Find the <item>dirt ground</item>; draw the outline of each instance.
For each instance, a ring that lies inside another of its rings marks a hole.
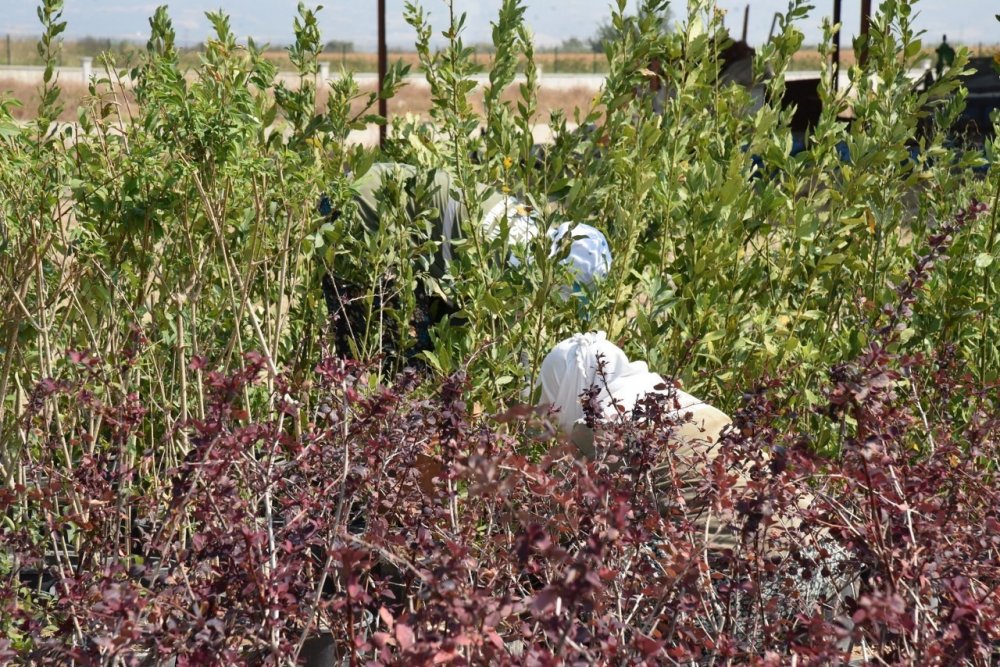
[[[608,70],[604,53],[584,52],[565,52],[558,49],[537,50],[534,56],[535,64],[546,73],[604,73]],[[63,43],[61,60],[63,65],[77,65],[81,56],[95,57],[109,49],[122,67],[133,60],[144,46],[140,43],[87,38],[82,40],[68,40]],[[329,50],[320,54],[319,59],[329,62],[333,71],[344,69],[355,72],[377,72],[377,57],[375,53]],[[36,50],[36,38],[16,37],[11,40],[9,64],[5,59],[0,64],[25,65],[42,65]],[[820,60],[818,51],[814,47],[805,46],[793,57],[790,70],[809,70],[818,68]],[[274,47],[266,52],[265,56],[283,70],[292,69],[286,49]],[[396,51],[388,53],[389,62],[403,61],[416,71],[419,65],[417,53],[410,51]],[[966,44],[973,55],[988,55],[1000,51],[1000,44]],[[494,56],[484,47],[472,46],[476,51],[473,59],[481,66],[488,69]],[[180,57],[183,66],[193,66],[198,63],[199,51],[194,47],[181,49]],[[855,62],[853,49],[846,43],[841,53],[841,62],[849,66]],[[924,55],[933,59],[936,43],[927,42]]]
[[[553,110],[562,109],[572,120],[574,108],[585,110],[589,108],[596,93],[590,88],[556,89],[547,89],[543,86],[539,91],[537,121],[546,121]],[[27,120],[35,117],[40,98],[38,85],[9,80],[0,79],[0,95],[11,96],[22,104],[12,110],[16,119]],[[410,85],[403,87],[397,96],[389,100],[389,116],[397,116],[409,113],[426,117],[431,106],[429,89]],[[77,82],[65,82],[60,84],[62,89],[61,102],[65,108],[59,120],[70,121],[77,119],[77,109],[84,104],[89,104],[93,101],[85,85]],[[472,103],[477,110],[482,111],[482,92],[473,92]],[[515,86],[505,94],[505,99],[517,99],[518,93]],[[319,106],[322,111],[326,106],[326,95],[321,93]],[[126,92],[124,98],[131,104],[135,103],[130,93]],[[375,88],[362,86],[362,90],[367,93]],[[359,100],[354,109],[359,110],[363,102]]]
[[[547,50],[534,53],[535,63],[546,73],[603,73],[607,71],[607,63],[604,53],[584,52],[565,52],[557,50]],[[139,44],[90,39],[76,42],[68,41],[63,44],[62,65],[77,65],[81,56],[95,57],[104,50],[111,49],[120,65],[128,63],[143,46]],[[375,53],[338,51],[324,51],[319,57],[323,61],[329,62],[332,70],[337,71],[341,68],[356,72],[377,72],[377,57]],[[12,40],[10,65],[42,65],[36,51],[34,39],[16,38]],[[814,69],[818,60],[818,54],[813,50],[806,49],[801,52],[801,58],[796,58],[791,66],[795,69]],[[279,48],[273,48],[264,54],[282,70],[292,69],[287,51]],[[403,61],[416,71],[419,64],[416,52],[393,51],[388,54],[389,62]],[[198,63],[198,50],[193,49],[181,49],[181,65],[192,66]],[[484,50],[477,50],[473,58],[480,66],[487,68],[491,65],[493,56]],[[850,49],[844,51],[844,58],[854,62]]]
[[[553,110],[563,110],[572,120],[574,109],[589,109],[595,94],[594,90],[584,86],[567,90],[545,89],[543,78],[538,97],[538,113],[535,120],[545,122]],[[567,72],[601,72],[607,67],[602,53],[536,53],[536,61],[544,73]],[[20,101],[23,106],[14,109],[14,116],[22,120],[35,117],[39,99],[38,86],[5,78],[0,70],[0,95],[8,95]],[[396,97],[389,101],[389,115],[414,114],[425,117],[430,107],[429,93],[427,87],[404,86]],[[377,61],[374,53],[323,53],[321,59],[330,62],[332,72],[338,72],[343,67],[356,72],[370,72],[376,69]],[[88,99],[86,86],[75,81],[62,83],[62,99],[65,109],[60,120],[76,120],[78,107]],[[820,67],[820,55],[816,49],[803,48],[794,56],[791,70],[814,70]],[[394,52],[389,54],[390,61],[401,60],[416,67],[418,58],[415,53]],[[274,50],[266,54],[282,68],[287,69],[289,64],[286,51]],[[852,48],[841,51],[841,66],[848,67],[856,63]],[[475,57],[483,67],[489,67],[492,56],[481,52]],[[972,47],[973,53],[1000,51],[999,45],[984,47]],[[482,94],[478,91],[473,94],[473,104],[478,110],[482,109]],[[517,97],[516,87],[511,87],[505,98],[510,99]],[[320,108],[325,107],[325,96],[320,95]],[[365,92],[373,91],[373,86],[361,86]],[[926,55],[932,58],[933,54],[929,50]]]
[[[604,73],[608,70],[604,53],[570,53],[546,51],[535,53],[534,60],[544,73]],[[355,72],[377,72],[377,57],[375,53],[333,53],[327,52],[320,55],[320,59],[330,62],[332,71],[337,71],[342,67]],[[819,52],[816,48],[804,47],[794,54],[789,70],[819,70],[821,60]],[[418,67],[417,54],[406,52],[390,52],[387,57],[390,63],[400,60],[416,71]],[[267,58],[279,65],[279,69],[291,69],[286,51],[274,50],[266,53]],[[972,55],[989,55],[1000,51],[1000,44],[994,45],[967,45]],[[850,67],[856,63],[854,51],[850,46],[841,49],[841,66]],[[490,53],[476,53],[475,62],[487,69],[493,60]],[[934,51],[936,44],[926,43],[921,60],[928,57],[933,61],[936,57]]]

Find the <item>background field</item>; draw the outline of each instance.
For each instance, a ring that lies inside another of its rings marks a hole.
[[[564,89],[546,89],[543,85],[538,92],[536,113],[532,117],[538,122],[547,122],[552,111],[564,111],[570,119],[578,108],[584,114],[594,102],[597,91],[584,87]],[[427,119],[431,105],[430,95],[426,87],[408,85],[400,89],[397,94],[388,101],[388,113],[394,117],[411,114]],[[12,109],[13,116],[21,121],[35,118],[40,98],[40,86],[3,78],[0,71],[0,93],[7,93],[22,104]],[[86,86],[75,81],[61,82],[60,99],[65,107],[58,116],[61,121],[75,121],[81,104],[85,106],[91,98]],[[469,94],[474,109],[481,114],[483,108],[483,95],[481,89]],[[320,93],[318,97],[318,110],[326,111],[329,93]],[[128,103],[134,112],[134,95],[128,90],[119,98]],[[511,100],[518,95],[512,88],[504,93],[504,99]],[[360,90],[366,94],[374,91],[374,86],[362,85]],[[363,104],[363,100],[357,100],[351,106],[356,112]]]
[[[582,52],[563,52],[557,49],[538,50],[533,57],[544,73],[607,73],[608,67],[604,53]],[[136,51],[143,48],[142,44],[98,38],[65,41],[59,62],[68,66],[77,66],[81,56],[96,57],[104,51],[112,51],[122,63],[133,57]],[[36,49],[37,38],[10,37],[9,41],[0,35],[0,65],[39,65],[43,62]],[[334,70],[340,67],[352,72],[373,72],[377,70],[377,57],[375,53],[332,50],[319,53],[319,60],[330,62]],[[805,46],[793,56],[789,65],[790,70],[817,70],[821,61],[815,47]],[[493,60],[492,48],[485,45],[474,48],[473,63],[488,69]],[[281,48],[273,48],[266,52],[266,57],[283,69],[291,69],[287,51]],[[419,59],[414,51],[392,50],[389,54],[390,62],[401,61],[417,68]],[[200,48],[180,49],[181,63],[188,66],[196,66]],[[967,45],[974,55],[988,55],[1000,51],[1000,45]],[[842,63],[849,66],[855,63],[854,50],[847,45],[841,52]],[[934,58],[933,44],[923,50],[925,57]]]

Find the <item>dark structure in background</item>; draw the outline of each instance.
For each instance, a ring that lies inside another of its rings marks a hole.
[[[783,101],[784,105],[793,104],[797,107],[791,123],[792,131],[803,132],[818,122],[822,108],[818,89],[820,82],[819,78],[813,78],[787,82]],[[833,35],[832,73],[833,79],[832,83],[834,91],[838,90],[841,58],[841,32],[839,28]],[[871,0],[861,0],[860,13],[861,43],[866,46],[870,27],[871,7]],[[833,24],[840,24],[842,20],[842,0],[833,0]],[[867,58],[867,48],[863,48],[858,55],[858,62],[863,65]]]
[[[984,139],[992,135],[993,127],[989,117],[992,111],[1000,108],[1000,78],[990,57],[971,58],[967,68],[974,72],[962,78],[963,83],[969,91],[965,110],[960,117],[954,130],[973,147],[981,147]],[[799,150],[804,147],[808,130],[818,122],[822,109],[818,88],[821,81],[817,78],[786,82],[785,92],[782,100],[784,105],[794,104],[796,108],[790,127],[797,136],[796,146]],[[867,43],[871,19],[871,0],[860,0],[861,49],[857,56],[859,65],[864,65],[867,59]],[[841,37],[839,29],[833,36],[832,73],[834,90],[837,89],[840,71],[841,56],[840,51]],[[836,25],[842,21],[842,0],[833,0],[833,21]]]
[[[961,80],[968,90],[966,107],[959,120],[960,130],[970,139],[982,139],[992,134],[993,126],[990,120],[990,115],[993,110],[1000,109],[1000,76],[994,67],[993,57],[979,57],[970,59],[967,68],[975,71]]]
[[[1000,78],[993,69],[991,58],[973,58],[969,66],[976,71],[964,80],[969,92],[966,110],[961,119],[963,129],[972,130],[981,135],[988,134],[993,130],[988,116],[992,110],[1000,107]],[[803,133],[818,122],[822,108],[818,88],[819,78],[787,81],[783,103],[796,105],[796,110],[791,123],[793,131]],[[379,113],[387,122],[379,128],[380,145],[384,147],[388,119],[387,101],[381,95],[387,69],[386,24],[386,0],[378,0],[378,59]],[[857,54],[859,64],[864,65],[867,59],[867,40],[870,28],[872,4],[871,0],[860,0],[860,22],[862,50]],[[833,35],[832,73],[834,90],[838,89],[841,58],[841,36],[839,28]],[[741,42],[745,44],[747,40],[750,4],[747,4],[744,11]],[[833,0],[833,22],[838,25],[842,20],[842,0]],[[773,34],[777,16],[770,27]]]

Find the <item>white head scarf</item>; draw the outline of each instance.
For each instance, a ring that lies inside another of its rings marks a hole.
[[[605,419],[617,417],[619,408],[628,416],[640,399],[650,393],[667,393],[668,385],[660,375],[649,371],[647,364],[642,361],[630,362],[624,352],[606,338],[605,331],[577,334],[561,342],[546,356],[541,365],[540,380],[542,388],[541,403],[558,408],[558,422],[568,434],[584,415],[579,394],[593,386],[600,388],[599,400]],[[716,436],[723,423],[730,421],[726,415],[691,395],[675,389],[680,412],[693,412],[696,420],[709,421],[715,430],[708,435]],[[599,359],[604,361],[604,377],[598,375]],[[612,396],[618,404],[618,409],[612,402]]]
[[[582,334],[576,334],[560,343],[546,356],[541,365],[540,376],[542,391],[541,402],[558,408],[558,420],[563,429],[568,431],[584,416],[580,396],[584,390],[596,384],[601,385],[597,374],[599,356],[605,361],[605,374],[608,379],[619,376],[628,364],[628,359],[622,351],[607,340],[604,331]]]
[[[592,226],[582,223],[573,224],[565,222],[547,233],[552,242],[550,257],[557,255],[562,238],[569,234],[571,239],[569,255],[561,262],[569,267],[576,281],[584,285],[590,285],[606,276],[610,270],[612,259],[609,245],[604,234]]]
[[[570,235],[569,254],[560,262],[568,267],[575,281],[582,285],[590,285],[608,275],[612,261],[610,247],[604,234],[592,226],[582,223],[573,224],[566,222],[548,231],[547,235],[551,242],[550,259],[559,253],[561,242],[566,235]],[[506,217],[509,231],[508,242],[513,246],[525,246],[539,234],[537,219],[512,197],[505,197],[486,213],[481,223],[486,238],[492,240],[500,234],[500,217]],[[513,266],[520,266],[520,259],[513,251],[508,258],[508,263]]]

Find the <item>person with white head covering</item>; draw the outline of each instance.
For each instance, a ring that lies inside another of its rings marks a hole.
[[[530,260],[531,255],[525,252],[526,246],[541,233],[538,217],[518,200],[488,185],[480,184],[475,187],[481,215],[472,221],[473,209],[457,193],[453,177],[444,169],[430,170],[424,183],[417,182],[421,175],[414,166],[396,163],[376,163],[356,178],[353,187],[357,217],[351,220],[370,230],[379,230],[379,205],[388,184],[397,183],[407,191],[404,199],[407,215],[415,220],[427,207],[435,211],[430,220],[430,239],[436,247],[430,262],[430,274],[437,279],[447,273],[460,244],[456,244],[470,229],[477,229],[480,238],[489,241],[497,239],[505,227],[507,231],[506,241],[511,251],[506,259],[509,266],[519,266],[522,259]],[[596,284],[608,274],[612,261],[609,243],[598,229],[583,223],[563,223],[545,232],[551,244],[548,256],[566,267],[567,284],[557,287],[556,292],[564,298]],[[343,353],[350,353],[350,343],[355,331],[364,331],[368,312],[363,303],[363,290],[331,273],[324,276],[323,289],[329,312],[335,316],[335,346]],[[437,321],[457,311],[453,304],[437,295],[425,294],[421,285],[417,296],[420,313],[412,324],[418,340],[408,353],[411,358],[421,351],[430,348],[429,329]],[[328,197],[322,197],[318,211],[333,220],[339,219],[341,212],[333,207]],[[414,194],[418,190],[428,193],[422,200]]]
[[[607,339],[605,332],[600,331],[574,335],[558,344],[543,360],[540,371],[541,403],[551,406],[557,410],[556,417],[561,427],[579,445],[585,446],[590,437],[585,426],[581,394],[592,386],[601,390],[597,397],[606,419],[630,416],[637,403],[646,395],[669,392],[675,396],[677,416],[690,414],[690,419],[678,427],[677,437],[691,440],[696,439],[714,443],[730,420],[723,412],[693,396],[670,386],[662,376],[650,371],[645,361],[630,361],[622,350]],[[594,452],[583,451],[589,456]],[[599,373],[601,361],[604,367]]]
[[[586,224],[565,222],[549,230],[546,235],[551,239],[550,257],[554,257],[558,252],[562,240],[569,234],[571,239],[569,253],[561,263],[568,267],[571,275],[577,284],[590,285],[606,276],[611,266],[612,258],[609,245],[604,235],[598,229]]]
[[[689,394],[673,388],[663,377],[649,370],[645,362],[629,360],[623,351],[607,339],[604,331],[574,335],[555,346],[542,362],[540,373],[541,395],[540,403],[556,410],[555,417],[561,428],[588,459],[596,456],[593,433],[585,422],[581,396],[586,390],[599,389],[596,400],[604,420],[629,419],[644,396],[651,394],[673,394],[675,416],[682,420],[671,433],[671,466],[654,469],[653,479],[656,491],[664,491],[663,478],[676,480],[680,488],[673,487],[657,500],[662,512],[671,513],[679,509],[697,527],[710,561],[728,550],[736,553],[740,547],[740,532],[734,521],[723,520],[699,494],[698,487],[708,464],[718,453],[717,442],[731,420],[722,411]],[[807,577],[783,549],[770,550],[771,565],[783,564],[785,576],[758,579],[763,599],[782,598],[787,591],[783,582],[786,575],[796,582],[797,597],[780,599],[780,613],[791,616],[803,612],[810,613],[820,603],[830,618],[834,617],[844,596],[858,597],[858,579],[853,568],[841,566],[848,561],[847,552],[823,530],[812,535],[803,545],[803,553],[819,560],[822,552],[824,566]],[[768,531],[773,535],[796,528],[801,523],[795,518],[771,517],[777,521]],[[742,616],[735,620],[734,633],[750,638],[760,629]],[[743,486],[747,480],[745,473],[737,468],[736,486]],[[797,500],[803,508],[812,501],[811,495],[805,494]],[[850,628],[850,618],[842,617],[837,620]],[[714,562],[725,564],[725,558]]]
[[[452,176],[445,169],[437,169],[432,172],[433,186],[430,203],[436,210],[431,238],[439,245],[431,272],[441,276],[450,264],[455,240],[462,238],[463,230],[471,222],[477,225],[484,239],[491,240],[498,238],[504,219],[508,230],[507,242],[514,247],[526,245],[540,233],[537,217],[527,207],[515,198],[485,184],[478,184],[476,188],[482,217],[475,221],[470,221],[471,209],[457,195]],[[569,253],[561,262],[569,268],[575,282],[588,286],[608,275],[611,263],[611,253],[606,238],[598,229],[586,224],[564,223],[546,233],[552,242],[550,257],[557,255],[561,239],[572,230]],[[388,178],[406,180],[417,176],[417,169],[409,165],[393,163],[376,163],[355,181],[354,188],[362,224],[372,229],[378,229],[378,206],[379,194]],[[417,203],[411,196],[407,204],[415,209],[408,212],[415,217]],[[511,253],[508,260],[511,265],[519,265],[516,253]]]
[[[644,361],[630,361],[624,351],[607,339],[604,331],[573,335],[559,343],[544,359],[540,367],[541,405],[554,409],[556,422],[585,457],[596,457],[593,432],[586,424],[581,395],[589,389],[599,390],[596,399],[603,420],[629,419],[644,397],[651,394],[665,394],[673,397],[673,416],[678,422],[671,434],[671,441],[676,445],[672,452],[679,480],[686,488],[678,489],[688,509],[711,509],[701,507],[695,489],[708,462],[716,456],[718,439],[731,420],[726,414],[702,400],[673,387],[666,379],[649,369]],[[703,513],[709,547],[713,549],[736,548],[738,537],[732,527],[724,525],[710,511]],[[671,506],[672,499],[665,499],[666,507]]]

